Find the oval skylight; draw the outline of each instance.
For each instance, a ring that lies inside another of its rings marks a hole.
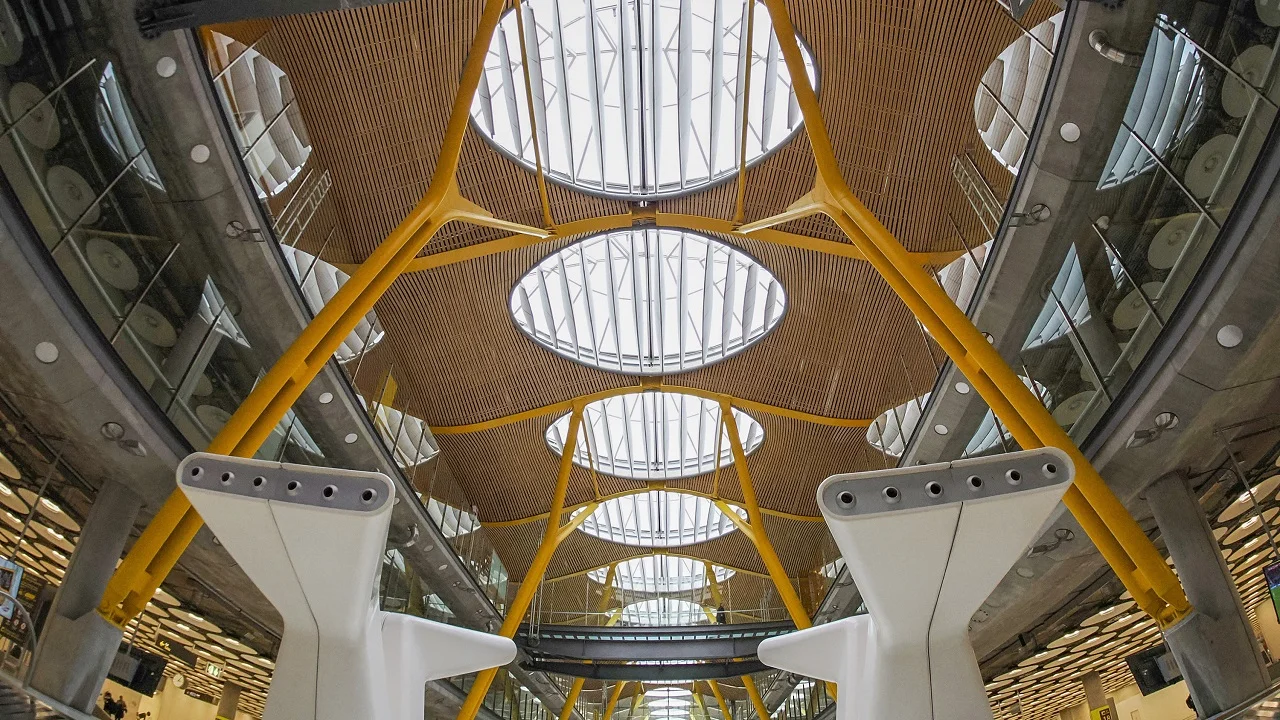
[[[914,434],[931,394],[926,392],[924,395],[913,399],[884,412],[873,421],[866,431],[866,437],[869,444],[891,457],[900,457],[904,451],[906,444]]]
[[[616,565],[611,586],[619,590],[641,593],[674,593],[700,589],[708,586],[707,563],[692,558],[667,555],[650,555],[622,561]],[[734,574],[733,570],[712,564],[715,584],[723,583]],[[588,578],[603,585],[609,576],[609,567],[601,567],[588,572]]]
[[[1013,41],[989,66],[976,89],[974,106],[975,120],[980,135],[990,151],[1003,165],[1016,174],[1026,150],[1030,131],[1043,98],[1053,57],[1065,13],[1059,13],[1039,24]]]
[[[714,401],[687,394],[667,392],[639,392],[595,401],[586,405],[583,414],[583,426],[575,443],[573,461],[581,467],[590,468],[593,459],[597,472],[624,478],[642,480],[671,480],[696,476],[733,463],[733,457],[727,432],[722,429],[720,405]],[[750,454],[764,442],[763,429],[755,419],[740,410],[733,409],[744,453]],[[571,415],[566,413],[548,427],[545,439],[556,454],[562,453]]]
[[[705,624],[709,622],[706,612],[702,606],[686,600],[662,597],[636,602],[624,607],[621,616],[621,623],[626,626],[654,627],[659,626],[683,626]]]
[[[650,491],[606,500],[580,525],[580,531],[599,538],[627,545],[649,547],[673,547],[703,542],[720,537],[736,530],[736,525],[709,499],[691,494],[661,490]],[[740,518],[747,519],[746,509],[731,505]]]
[[[526,0],[522,3],[526,50],[538,59],[526,68],[521,55],[519,18],[511,11],[502,20],[487,53],[485,71],[471,108],[472,120],[487,140],[530,170],[536,167],[528,97],[531,89],[541,162],[548,179],[589,192],[632,198],[653,198],[699,189],[735,174],[738,168],[743,97],[748,98],[746,162],[755,163],[790,139],[803,124],[767,8],[758,1],[754,11],[749,92],[743,49],[749,5],[743,0]],[[816,72],[810,52],[801,45],[810,83],[816,85]]]
[[[626,229],[588,237],[544,259],[524,276],[512,291],[510,306],[515,323],[536,342],[564,357],[605,370],[629,374],[666,374],[695,369],[737,353],[761,339],[782,320],[786,304],[785,291],[774,275],[750,256],[719,241],[689,231],[648,227]]]

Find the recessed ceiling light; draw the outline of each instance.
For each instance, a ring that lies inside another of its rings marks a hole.
[[[321,404],[329,404],[333,399],[333,394],[329,392],[322,392],[318,399]]]
[[[935,424],[934,429],[935,433],[939,435],[946,435],[949,431],[948,426],[941,424]]]
[[[35,355],[38,360],[45,364],[51,364],[57,361],[60,353],[59,349],[54,343],[46,341],[42,341],[35,346]]]
[[[1232,324],[1228,324],[1221,327],[1216,334],[1216,339],[1219,345],[1225,348],[1229,349],[1237,347],[1243,341],[1243,331],[1239,326]]]
[[[357,440],[359,436],[355,433],[348,433],[344,438],[344,442],[347,444],[354,444]]]
[[[971,387],[967,383],[963,382],[957,382],[954,387],[959,394],[966,395],[970,393]]]

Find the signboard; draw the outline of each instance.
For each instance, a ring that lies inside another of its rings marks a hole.
[[[1115,720],[1110,707],[1100,707],[1102,708],[1093,709],[1090,713],[1090,720]]]
[[[213,705],[218,705],[218,699],[212,696],[194,689],[185,689],[184,694],[191,697]]]
[[[197,657],[193,652],[172,638],[162,635],[158,635],[155,640],[157,646],[167,654],[191,667],[197,667]]]
[[[223,672],[223,668],[214,664],[210,663],[205,666],[206,674],[214,678],[219,678]]]
[[[1263,572],[1266,580],[1273,605],[1276,609],[1278,618],[1280,615],[1280,561],[1264,567]]]
[[[10,596],[17,597],[23,573],[23,569],[15,563],[7,559],[0,558],[0,588]],[[14,602],[6,598],[0,597],[3,601],[0,605],[0,616],[7,620],[12,620],[16,610]]]

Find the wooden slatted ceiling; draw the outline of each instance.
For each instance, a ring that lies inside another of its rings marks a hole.
[[[1001,197],[1011,181],[982,145],[973,123],[973,93],[989,62],[1021,32],[994,0],[936,3],[925,0],[828,0],[789,4],[794,23],[811,48],[821,73],[820,102],[843,173],[853,189],[911,251],[960,249],[953,219],[971,245],[986,239],[950,175],[951,157],[967,151]],[[426,191],[482,1],[414,1],[281,19],[256,47],[290,74],[314,147],[314,164],[330,168],[334,184],[330,196],[340,230],[324,255],[330,262],[359,262],[377,245]],[[668,380],[796,409],[837,416],[869,418],[930,388],[939,356],[903,306],[867,264],[737,238],[722,238],[758,258],[781,279],[788,294],[789,312],[775,333],[733,359]],[[480,421],[636,381],[583,367],[537,347],[514,327],[507,310],[510,287],[540,258],[570,242],[564,239],[402,278],[376,308],[389,337],[366,358],[359,384],[374,382],[391,364],[402,389],[397,404],[436,425]],[[467,494],[484,522],[544,513],[557,462],[542,440],[548,417],[481,434],[439,438],[447,470]],[[749,462],[764,507],[815,515],[814,487],[829,474],[884,466],[885,459],[865,443],[863,430],[831,430],[761,415],[768,439]],[[535,177],[496,152],[472,131],[464,142],[457,182],[465,195],[504,218],[538,226],[541,216]],[[778,213],[812,186],[815,165],[803,135],[748,172],[747,219]],[[812,570],[825,532],[821,525],[769,518],[766,523],[792,575]],[[584,569],[639,552],[577,533],[558,552],[552,574]],[[522,578],[543,527],[542,523],[488,530],[513,579]],[[628,205],[549,185],[553,214],[558,222],[626,212]],[[736,190],[733,182],[690,196],[660,202],[662,211],[732,217]],[[693,547],[699,556],[764,569],[746,538],[738,533]],[[443,229],[427,250],[438,252],[497,237],[504,233],[454,224]],[[811,217],[786,228],[846,242],[829,219]],[[569,502],[591,499],[590,474],[575,468]],[[739,497],[732,468],[720,475],[723,495]],[[635,484],[600,477],[604,493]],[[1032,24],[1053,11],[1046,1],[1033,9]],[[709,491],[710,475],[681,482]],[[304,245],[314,251],[316,227]]]

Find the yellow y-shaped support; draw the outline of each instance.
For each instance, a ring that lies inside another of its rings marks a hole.
[[[212,453],[251,457],[348,335],[443,225],[456,220],[546,237],[547,231],[495,219],[491,214],[462,197],[454,181],[468,120],[470,103],[483,72],[485,54],[506,3],[501,0],[486,0],[485,8],[465,66],[428,193],[339,290],[252,391],[206,450]],[[204,523],[181,492],[175,490],[128,553],[109,582],[98,612],[121,628],[141,611]]]
[[[508,606],[499,634],[509,638],[514,637],[533,599],[540,581],[556,549],[562,541],[592,513],[590,506],[576,513],[563,525],[559,524],[565,508],[568,481],[573,465],[572,460],[583,417],[581,403],[574,405],[568,427],[550,512],[542,541],[514,598]],[[458,714],[458,720],[473,720],[480,708],[497,672],[496,668],[479,672]]]
[[[975,326],[925,270],[910,259],[906,250],[851,191],[841,174],[814,91],[808,80],[785,0],[764,0],[769,10],[813,150],[818,170],[814,190],[777,217],[739,228],[744,233],[821,211],[834,221],[935,338],[1023,448],[1055,446],[1070,454],[1076,469],[1076,480],[1064,501],[1141,607],[1166,627],[1187,614],[1191,609],[1179,582],[1153,544],[1066,433]]]

